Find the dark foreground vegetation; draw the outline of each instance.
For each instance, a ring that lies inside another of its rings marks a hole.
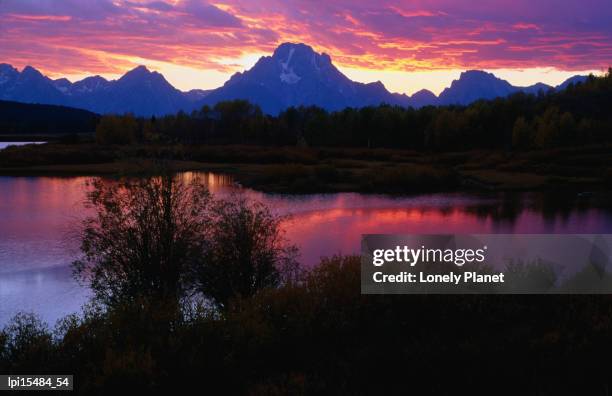
[[[606,360],[612,352],[612,299],[608,296],[381,296],[360,294],[360,270],[358,257],[331,257],[310,270],[295,268],[295,249],[284,241],[278,219],[264,207],[236,196],[224,201],[215,200],[197,181],[166,177],[115,182],[96,180],[88,201],[93,213],[78,230],[83,256],[74,264],[75,276],[93,289],[93,300],[81,316],[68,316],[51,329],[31,315],[20,314],[0,332],[0,373],[25,373],[74,374],[77,393],[106,395],[119,392],[187,393],[273,395],[298,394],[496,394],[549,395],[572,394],[607,395],[612,379]]]
[[[106,394],[120,390],[174,392],[191,386],[207,394],[291,395],[310,394],[411,394],[606,395],[612,380],[607,361],[612,351],[612,300],[605,296],[360,296],[358,258],[326,259],[296,284],[261,291],[250,299],[236,299],[224,313],[190,312],[177,318],[175,311],[162,305],[122,305],[105,312],[91,311],[82,318],[68,317],[52,331],[30,316],[19,316],[5,329],[0,369],[3,373],[73,373],[79,394]]]

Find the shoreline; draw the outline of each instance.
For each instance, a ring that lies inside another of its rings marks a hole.
[[[329,183],[296,188],[286,183],[277,183],[261,180],[266,170],[266,165],[211,163],[204,163],[189,161],[171,161],[172,172],[206,172],[227,175],[242,186],[267,193],[283,193],[298,194],[351,192],[369,194],[408,194],[457,192],[458,193],[497,192],[531,192],[540,191],[544,192],[565,191],[585,192],[610,191],[595,183],[582,182],[557,185],[549,183],[544,176],[488,172],[484,175],[476,175],[467,172],[459,176],[458,185],[448,189],[425,188],[427,189],[411,188],[402,189],[399,185],[389,189],[380,186],[378,191],[350,182]],[[154,166],[151,160],[132,161],[89,164],[45,165],[14,168],[0,168],[0,177],[112,177],[150,175],[149,166]],[[486,182],[485,178],[495,179],[497,183]],[[511,179],[520,180],[515,183]],[[503,180],[509,181],[502,185]]]
[[[37,176],[63,177],[82,176],[122,176],[151,174],[153,169],[162,162],[174,172],[202,171],[228,175],[242,186],[265,192],[300,194],[345,192],[395,194],[405,194],[447,192],[516,192],[539,191],[573,191],[577,192],[608,191],[612,190],[612,158],[609,147],[587,147],[516,153],[477,150],[469,152],[425,153],[385,149],[269,147],[261,146],[209,146],[155,145],[101,146],[90,143],[65,144],[59,143],[12,147],[0,151],[0,176],[30,177]]]

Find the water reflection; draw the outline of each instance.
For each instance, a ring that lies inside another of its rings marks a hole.
[[[201,176],[215,195],[221,197],[237,192],[241,192],[268,205],[276,214],[291,216],[283,222],[287,238],[300,247],[302,263],[312,265],[322,256],[338,253],[358,253],[361,234],[369,233],[612,233],[612,213],[608,208],[609,197],[599,194],[546,194],[542,193],[522,194],[440,194],[399,197],[350,193],[297,196],[267,194],[238,187],[229,176],[206,173],[183,173],[185,180]],[[87,293],[72,280],[68,266],[78,252],[78,243],[68,237],[70,226],[87,214],[83,204],[89,178],[79,177],[63,178],[41,177],[0,177],[0,324],[19,310],[36,311],[51,323],[60,316],[78,309]]]
[[[21,146],[31,144],[42,144],[47,142],[0,142],[0,150],[4,149],[10,146]]]

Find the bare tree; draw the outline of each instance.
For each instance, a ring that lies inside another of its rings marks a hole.
[[[251,297],[260,289],[278,286],[284,279],[288,279],[297,269],[297,248],[286,241],[281,228],[281,217],[273,215],[266,206],[259,202],[247,200],[244,196],[236,195],[227,200],[215,201],[211,208],[211,217],[214,224],[214,231],[210,236],[208,249],[200,264],[193,269],[195,289],[223,308],[234,297]]]
[[[88,194],[87,204],[95,213],[85,220],[80,234],[83,257],[72,264],[76,276],[89,283],[97,301],[109,306],[145,299],[152,301],[179,301],[186,292],[187,285],[184,278],[187,268],[200,261],[206,246],[206,236],[209,232],[210,223],[209,208],[211,200],[208,190],[196,177],[189,183],[175,176],[165,176],[135,179],[125,179],[119,182],[100,179],[93,180],[93,190]]]

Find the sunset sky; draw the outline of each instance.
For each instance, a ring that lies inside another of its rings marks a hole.
[[[141,63],[162,73],[179,89],[212,88],[222,85],[233,73],[251,67],[260,56],[269,55],[281,42],[302,42],[330,55],[334,63],[352,79],[365,82],[380,80],[392,91],[411,93],[425,87],[437,94],[465,69],[482,69],[490,71],[516,85],[529,85],[539,81],[555,85],[574,74],[599,73],[612,64],[612,8],[609,0],[491,0],[469,1],[447,0],[412,1],[362,0],[345,1],[293,0],[223,0],[210,2],[195,0],[160,1],[119,0],[0,0],[0,63],[9,63],[21,69],[24,65],[32,65],[51,77],[67,77],[74,81],[93,73],[113,79]]]

